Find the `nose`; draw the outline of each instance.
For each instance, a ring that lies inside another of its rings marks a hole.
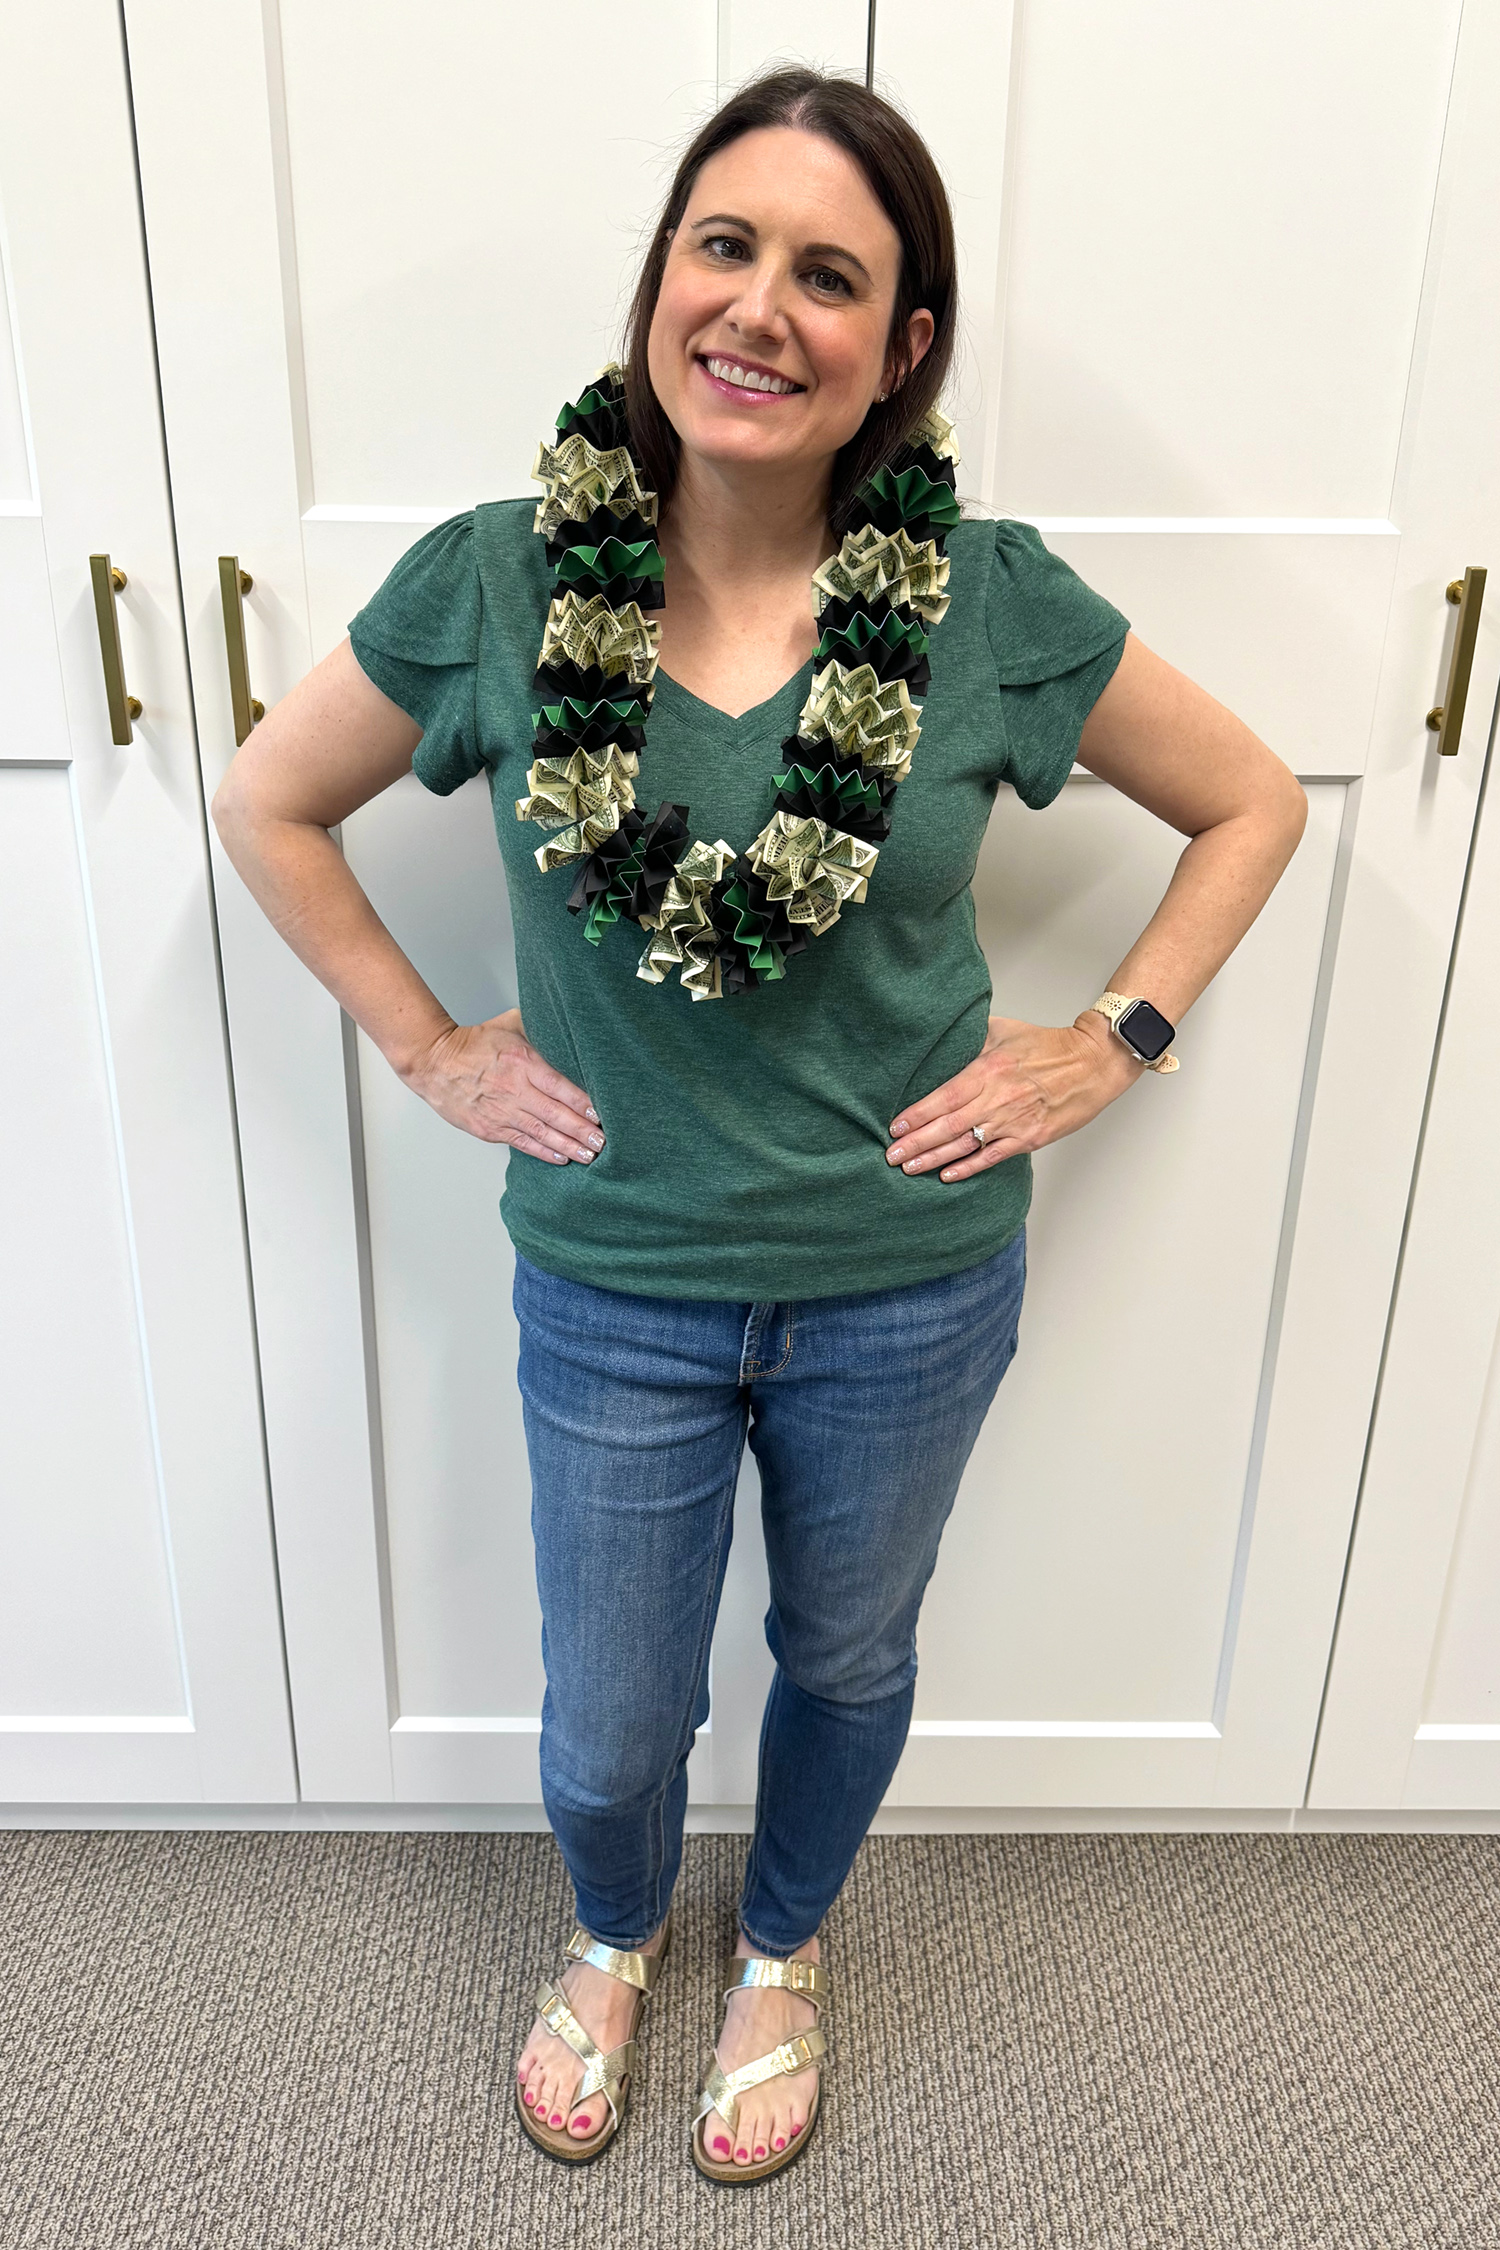
[[[742,284],[734,301],[727,309],[727,320],[744,336],[782,341],[788,332],[784,300],[788,278],[775,260],[762,257],[745,267]]]

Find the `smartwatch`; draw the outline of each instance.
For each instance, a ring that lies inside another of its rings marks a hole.
[[[1166,1051],[1175,1037],[1176,1027],[1147,1000],[1107,991],[1085,1012],[1100,1012],[1108,1018],[1115,1033],[1137,1059],[1148,1068],[1158,1072],[1175,1071],[1179,1066],[1178,1059]]]

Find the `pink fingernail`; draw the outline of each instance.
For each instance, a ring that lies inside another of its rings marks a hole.
[[[591,1106],[587,1108],[586,1113],[589,1119],[594,1122],[599,1122],[599,1115]]]
[[[892,1136],[899,1139],[908,1129],[908,1121],[902,1118],[891,1128]]]

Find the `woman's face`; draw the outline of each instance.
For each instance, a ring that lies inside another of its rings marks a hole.
[[[893,375],[891,327],[900,260],[900,239],[856,164],[832,142],[806,131],[773,127],[747,133],[703,164],[671,243],[648,341],[648,365],[653,387],[686,452],[727,467],[779,469],[795,464],[824,468],[853,435]],[[933,319],[921,310],[911,318],[908,346],[913,366],[932,340]]]

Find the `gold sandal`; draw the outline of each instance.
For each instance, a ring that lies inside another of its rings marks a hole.
[[[821,2068],[829,2043],[825,2032],[817,2026],[727,2074],[714,2055],[705,2074],[702,2101],[692,2125],[692,2157],[701,2174],[721,2184],[746,2184],[770,2177],[800,2156],[810,2141],[819,2111]],[[716,2161],[708,2155],[704,2122],[714,2112],[726,2122],[732,2141],[736,2133],[740,2095],[778,2075],[795,2075],[813,2065],[819,2072],[805,2125],[783,2150],[746,2165]],[[779,1987],[800,1994],[821,2011],[829,1996],[829,1979],[821,1964],[803,1960],[767,1960],[735,1957],[726,1964],[725,2001],[737,1990],[748,1987]]]
[[[660,1951],[655,1955],[617,1950],[591,1938],[582,1927],[576,1925],[564,1951],[568,1962],[583,1962],[635,1988],[639,1994],[630,2037],[608,2053],[601,2050],[574,2015],[561,1982],[544,1978],[537,1991],[535,2009],[544,2024],[585,2062],[584,2073],[568,2111],[602,2090],[609,2110],[592,2135],[582,2139],[568,2132],[566,2118],[560,2130],[546,2125],[524,2104],[519,2079],[514,2081],[514,2103],[523,2129],[538,2147],[555,2160],[576,2164],[590,2162],[602,2154],[618,2132],[639,2056],[635,2031],[645,1999],[652,1994],[670,1946],[672,1921],[669,1915]]]

